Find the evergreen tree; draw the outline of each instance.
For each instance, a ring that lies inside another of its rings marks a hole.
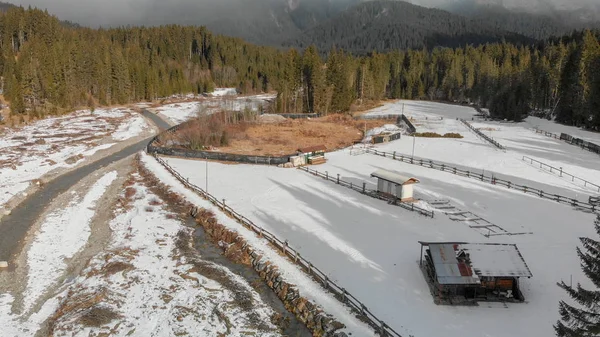
[[[583,272],[594,285],[596,289],[592,290],[585,289],[579,284],[575,287],[570,286],[561,281],[558,285],[565,290],[569,295],[578,305],[574,306],[561,301],[559,305],[559,311],[561,318],[554,327],[558,337],[594,337],[600,335],[600,242],[589,238],[580,238],[583,248],[578,247],[577,252],[580,258]],[[600,215],[598,215],[595,224],[596,232],[600,237]]]

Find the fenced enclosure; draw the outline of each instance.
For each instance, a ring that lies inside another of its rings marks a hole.
[[[418,158],[418,159],[403,154],[389,153],[373,149],[369,149],[365,152],[399,161],[406,163],[439,170],[461,176],[479,180],[488,183],[522,191],[526,193],[538,196],[542,198],[555,201],[561,203],[568,204],[574,207],[578,210],[587,212],[600,213],[600,206],[585,202],[575,199],[556,194],[549,193],[539,189],[513,183],[510,181],[497,178],[493,176],[488,176],[482,173],[473,172],[468,170],[464,170],[445,164],[435,162],[429,159]]]
[[[362,194],[367,195],[374,198],[386,201],[390,201],[390,198],[383,195],[378,192],[378,191],[366,188],[366,182],[363,182],[362,187],[361,185],[357,185],[351,182],[347,182],[341,179],[339,174],[335,177],[331,175],[327,172],[323,173],[316,170],[313,170],[307,167],[299,167],[298,169],[330,181],[342,186],[349,188],[353,190]],[[393,202],[394,206],[395,205],[414,212],[417,212],[422,215],[433,218],[434,216],[434,212],[422,208],[414,205],[414,203]]]
[[[497,148],[502,150],[506,150],[506,148],[479,130],[474,127],[464,119],[460,119],[460,121],[470,129],[477,135],[488,142],[495,146]]]
[[[526,156],[523,156],[522,160],[536,166],[537,168],[538,164],[540,169],[548,171],[551,173],[555,173],[562,177],[566,177],[571,178],[571,182],[576,182],[583,183],[583,186],[592,188],[600,192],[600,185],[595,184],[586,180],[575,176],[566,172],[562,168],[557,168]]]
[[[360,301],[345,289],[332,280],[311,262],[305,258],[296,250],[290,246],[288,241],[277,238],[274,234],[255,224],[251,220],[240,214],[226,204],[226,200],[220,200],[201,188],[189,182],[189,180],[181,175],[166,162],[161,158],[154,154],[154,158],[177,179],[186,187],[193,191],[230,216],[246,228],[252,231],[260,237],[265,239],[283,254],[300,267],[324,288],[335,296],[340,301],[349,307],[359,315],[361,320],[374,328],[377,333],[384,337],[403,337],[383,321],[379,319]]]
[[[572,145],[578,146],[579,147],[585,150],[595,153],[600,154],[600,146],[596,144],[580,139],[564,133],[561,133],[560,138],[562,140]]]

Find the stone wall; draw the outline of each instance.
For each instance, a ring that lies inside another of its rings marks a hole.
[[[253,268],[282,301],[288,311],[292,312],[316,337],[346,337],[347,335],[339,330],[346,327],[332,316],[324,312],[321,308],[302,296],[297,288],[292,284],[284,281],[277,267],[257,252],[240,236],[235,232],[218,223],[211,212],[201,209],[196,209],[192,211],[198,224],[203,227],[208,236],[222,247],[226,256],[236,262],[250,264]]]

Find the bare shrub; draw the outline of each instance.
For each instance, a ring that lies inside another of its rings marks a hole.
[[[115,313],[112,309],[104,307],[96,306],[84,312],[80,317],[79,321],[82,325],[90,327],[100,327],[105,325],[121,317],[118,313]]]
[[[105,275],[113,275],[122,272],[131,270],[135,267],[132,264],[124,262],[119,261],[115,261],[107,264],[108,265],[103,266],[102,271]]]
[[[127,199],[131,199],[136,195],[137,191],[134,187],[127,187],[125,190],[125,196]]]

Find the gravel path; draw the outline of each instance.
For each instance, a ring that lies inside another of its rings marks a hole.
[[[132,155],[144,149],[152,138],[148,138],[85,166],[76,169],[62,175],[47,183],[36,192],[13,209],[10,215],[5,216],[0,219],[0,261],[9,261],[9,263],[22,246],[27,233],[31,227],[42,213],[46,210],[47,205],[54,199],[75,185],[84,178],[110,164]],[[144,109],[142,114],[149,119],[161,130],[169,127],[169,124],[156,115]]]

